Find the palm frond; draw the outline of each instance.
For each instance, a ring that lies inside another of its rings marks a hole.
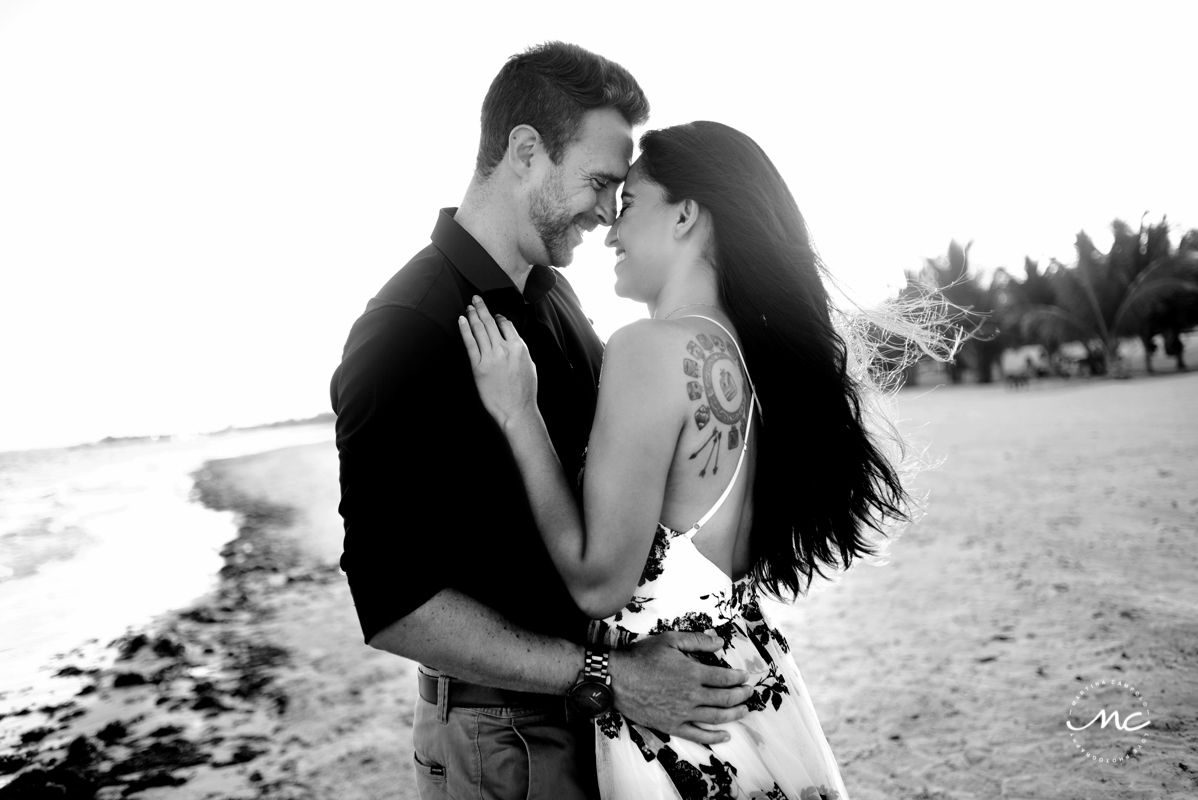
[[[1019,325],[1024,335],[1057,344],[1076,339],[1088,339],[1101,336],[1094,327],[1081,318],[1058,306],[1038,304],[1025,306],[1019,311]]]
[[[1192,294],[1198,297],[1198,281],[1175,278],[1161,278],[1154,281],[1141,285],[1134,294],[1129,294],[1119,308],[1113,321],[1112,328],[1118,336],[1130,336],[1138,334],[1151,315],[1162,310],[1168,301],[1182,294]]]
[[[1182,253],[1156,259],[1137,275],[1128,288],[1112,319],[1111,329],[1118,335],[1136,335],[1147,322],[1151,315],[1160,311],[1179,296],[1198,293],[1198,254]]]

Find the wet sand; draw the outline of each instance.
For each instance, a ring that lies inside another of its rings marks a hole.
[[[919,480],[931,496],[927,517],[894,544],[887,566],[862,565],[793,606],[770,608],[789,638],[852,798],[1187,798],[1198,796],[1198,561],[1194,546],[1198,525],[1198,374],[1150,378],[1036,383],[1026,391],[976,385],[904,390],[899,407],[944,464]],[[227,549],[218,593],[117,643],[115,666],[93,673],[83,655],[54,665],[84,693],[63,708],[35,709],[0,720],[0,782],[17,776],[0,798],[48,781],[76,787],[67,796],[170,798],[415,798],[410,762],[414,679],[412,664],[363,645],[344,579],[336,569],[340,540],[334,447],[323,443],[212,463],[197,481],[204,502],[240,514],[240,535]],[[1072,700],[1082,687],[1101,679],[1133,682],[1151,704],[1150,735],[1140,754],[1115,764],[1093,763],[1076,749],[1064,724]]]

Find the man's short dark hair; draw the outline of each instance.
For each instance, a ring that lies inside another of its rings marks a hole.
[[[507,152],[509,134],[517,125],[526,124],[537,129],[554,164],[560,163],[566,147],[576,138],[585,112],[593,109],[611,107],[619,111],[630,126],[642,125],[649,117],[649,103],[632,74],[618,64],[576,45],[554,41],[536,46],[510,58],[492,82],[482,106],[480,143],[476,163],[476,174],[487,179]]]

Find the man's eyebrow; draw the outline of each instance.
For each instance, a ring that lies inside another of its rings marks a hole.
[[[604,180],[611,183],[620,183],[625,180],[625,176],[614,173],[602,171],[599,171],[592,173],[593,177]]]

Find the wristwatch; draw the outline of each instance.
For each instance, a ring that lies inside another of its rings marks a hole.
[[[610,710],[614,703],[614,695],[611,686],[611,679],[608,669],[609,649],[605,644],[587,646],[584,667],[576,682],[567,693],[566,704],[571,715],[587,719],[593,718]]]

